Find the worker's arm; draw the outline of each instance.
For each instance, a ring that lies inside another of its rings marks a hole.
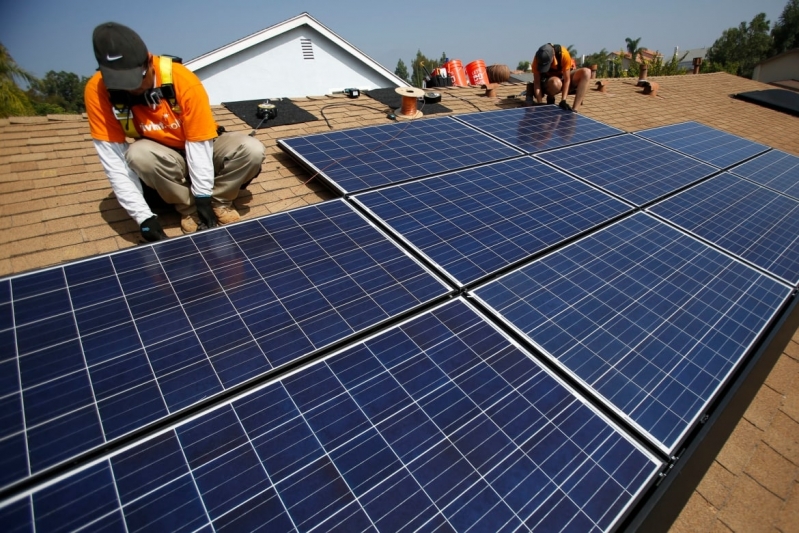
[[[571,79],[571,68],[570,70],[571,64],[563,66],[565,67],[562,73],[562,78],[563,82],[562,83],[561,100],[566,100],[568,95]]]
[[[186,142],[185,147],[191,182],[191,191],[195,199],[198,214],[202,221],[209,228],[217,226],[217,219],[211,207],[211,199],[214,183],[213,150],[214,139],[204,141]]]
[[[157,218],[153,213],[144,199],[142,187],[140,180],[133,170],[127,164],[125,155],[128,146],[127,142],[119,143],[94,139],[94,146],[117,199],[119,203],[125,210],[139,225],[142,237],[149,243],[167,238]]]
[[[541,84],[541,74],[535,70],[533,74],[534,78],[534,98],[537,103],[542,103],[543,99],[543,96]]]
[[[127,143],[122,143],[94,140],[94,145],[106,174],[119,203],[128,214],[140,225],[154,215],[144,199],[141,183],[134,171],[128,167],[125,156],[128,147]]]

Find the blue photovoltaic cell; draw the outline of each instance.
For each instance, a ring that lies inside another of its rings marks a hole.
[[[14,482],[245,381],[449,293],[446,286],[340,199],[325,203],[61,267],[0,281],[0,486]]]
[[[278,140],[279,146],[305,162],[314,170],[324,177],[342,193],[352,193],[443,172],[517,156],[520,152],[449,117],[443,117],[418,121],[396,123]]]
[[[731,169],[730,172],[793,197],[799,199],[799,157],[777,150],[772,150]]]
[[[461,285],[470,283],[631,210],[630,206],[584,183],[529,157],[482,166],[362,194],[353,197],[424,254]]]
[[[637,132],[635,134],[674,149],[721,168],[728,167],[769,149],[767,146],[694,122],[686,122]]]
[[[791,292],[789,287],[645,214],[636,214],[477,289],[474,294],[535,344],[545,354],[584,383],[652,439],[664,451],[670,454],[704,411],[716,391],[723,384]]]
[[[662,197],[714,173],[718,169],[643,139],[630,135],[623,135],[547,152],[535,156],[640,206]]]
[[[455,118],[507,142],[528,153],[533,153],[624,133],[622,131],[576,113],[565,111],[555,106],[540,106],[459,115]]]
[[[788,197],[728,173],[724,173],[650,207],[650,211],[728,251],[795,285],[799,282],[799,200]]]
[[[211,525],[216,531],[246,531],[260,527],[267,531],[425,531],[610,530],[653,479],[663,464],[641,448],[488,323],[458,298],[338,353],[295,374],[260,388],[31,494],[32,514],[38,532],[56,525],[71,529],[90,524],[120,530],[194,531]],[[4,527],[26,529],[32,517],[28,498],[3,509]]]

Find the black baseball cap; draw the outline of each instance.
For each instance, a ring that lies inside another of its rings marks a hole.
[[[552,65],[554,54],[554,50],[551,44],[546,44],[541,46],[536,53],[535,58],[537,61],[537,68],[540,73],[545,73],[549,71]]]
[[[147,67],[149,56],[148,49],[137,33],[124,25],[113,22],[108,22],[95,27],[93,34],[93,43],[94,51],[106,88],[114,90],[133,90],[140,87],[143,79],[143,73]]]

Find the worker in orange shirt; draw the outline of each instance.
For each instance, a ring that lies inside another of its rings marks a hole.
[[[96,27],[93,34],[93,47],[100,70],[87,83],[84,95],[91,133],[97,153],[119,203],[139,225],[142,237],[149,242],[166,238],[160,223],[145,200],[141,182],[154,189],[165,202],[173,205],[180,214],[182,232],[187,233],[237,221],[241,217],[232,204],[241,188],[259,174],[265,153],[264,145],[252,137],[239,133],[218,134],[206,91],[195,74],[169,57],[153,56],[137,33],[123,25],[109,21]],[[129,145],[125,137],[131,137],[136,140]]]
[[[570,111],[578,111],[581,105],[590,80],[590,69],[586,68],[575,69],[573,61],[568,51],[560,45],[553,45],[548,43],[540,47],[535,55],[532,66],[534,80],[532,98],[528,87],[527,103],[531,105],[535,103],[543,103],[543,98],[546,94],[547,104],[554,104],[557,93],[561,94],[560,108]],[[567,95],[573,92],[575,96],[572,106],[567,103]]]

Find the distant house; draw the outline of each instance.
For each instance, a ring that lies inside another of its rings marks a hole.
[[[201,79],[209,95],[212,104],[243,100],[328,94],[348,88],[368,89],[407,86],[406,82],[349,43],[305,12],[298,16],[265,29],[186,62],[185,65]]]
[[[612,61],[617,59],[619,57],[623,57],[621,60],[622,64],[621,66],[622,70],[628,70],[632,61],[632,57],[630,53],[625,51],[621,56],[619,52],[612,52],[608,54],[608,59]],[[662,57],[662,54],[656,51],[654,52],[647,49],[641,49],[640,56],[635,58],[635,63],[640,63],[642,57],[646,61],[650,61],[657,57]]]
[[[755,66],[752,79],[758,81],[765,83],[770,83],[776,85],[788,81],[799,81],[799,48],[797,48],[772,57],[761,62]]]
[[[694,58],[700,58],[704,61],[707,55],[708,47],[704,47],[702,48],[697,48],[680,51],[679,48],[675,49],[675,53],[679,61],[678,68],[682,69],[693,70],[693,62]]]

